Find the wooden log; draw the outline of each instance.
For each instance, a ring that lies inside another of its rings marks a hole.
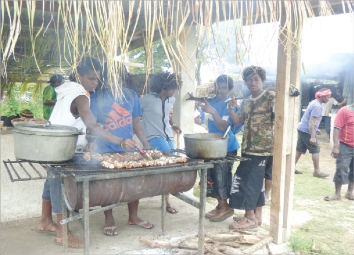
[[[234,241],[242,244],[255,244],[262,240],[258,237],[253,235],[243,235],[241,240],[239,241],[235,240],[237,241]]]
[[[221,245],[219,246],[228,246],[234,248],[240,248],[240,244],[235,242],[224,242],[219,244]]]
[[[205,244],[204,245],[205,249],[212,254],[217,255],[223,255],[225,254],[221,253],[215,249],[210,246],[211,245]]]
[[[168,248],[166,249],[174,248],[178,248],[176,247],[172,247],[171,243],[168,241],[152,240],[148,239],[144,237],[140,237],[139,240],[139,242],[143,243],[149,246],[149,247],[156,248]]]
[[[242,250],[243,253],[246,254],[251,254],[262,248],[264,245],[268,244],[273,241],[273,237],[267,236],[269,237],[266,237],[257,243],[247,248]]]
[[[223,244],[218,247],[218,251],[223,253],[224,254],[231,254],[229,255],[238,254],[243,254],[243,253],[240,249],[231,247],[232,246],[223,245]]]
[[[239,241],[243,240],[242,236],[235,232],[234,233],[230,232],[231,233],[206,233],[205,236],[215,241],[220,242],[232,242],[237,240]]]

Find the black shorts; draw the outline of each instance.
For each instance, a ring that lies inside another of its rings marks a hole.
[[[265,171],[267,163],[270,157],[268,156],[257,156],[244,154],[241,156],[251,159],[246,161],[241,161],[234,176],[234,177],[231,189],[231,195],[229,204],[231,208],[243,210],[253,210],[257,207],[265,206],[264,189],[264,185]]]
[[[339,154],[336,160],[336,171],[333,180],[334,183],[344,185],[349,183],[347,182],[354,182],[354,148],[344,143],[340,142],[339,145]]]
[[[314,145],[310,143],[311,135],[309,134],[298,130],[298,137],[296,150],[301,153],[306,153],[307,149],[311,154],[319,153],[320,151],[319,145],[316,138],[316,144]]]
[[[215,198],[218,197],[223,200],[230,198],[230,194],[232,181],[232,174],[233,162],[227,162],[225,163],[214,163],[214,168],[208,169],[207,172],[207,197],[211,197]],[[234,151],[230,153],[235,156],[237,155],[237,151]]]
[[[273,156],[269,156],[266,166],[265,173],[265,179],[268,180],[272,180],[272,168],[273,160]]]

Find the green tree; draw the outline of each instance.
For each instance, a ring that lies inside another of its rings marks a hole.
[[[155,41],[152,46],[153,60],[154,73],[161,72],[171,67],[170,63],[168,61],[163,47],[160,40],[159,41]],[[144,68],[134,67],[129,67],[129,71],[134,74],[142,74],[146,73],[146,58],[144,46],[139,48],[134,50],[128,53],[128,57],[130,62],[135,63],[144,63]]]

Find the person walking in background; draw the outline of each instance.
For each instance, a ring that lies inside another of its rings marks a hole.
[[[227,152],[233,156],[237,156],[237,151],[240,147],[235,135],[237,133],[242,129],[242,123],[236,126],[231,124],[229,119],[230,113],[237,111],[237,107],[230,107],[228,103],[230,99],[229,94],[233,87],[233,79],[226,75],[220,75],[214,83],[216,96],[207,99],[194,97],[191,93],[190,96],[187,100],[194,100],[205,103],[201,107],[204,113],[209,113],[208,122],[208,133],[224,134],[226,129],[231,125],[232,127],[228,133],[228,145]],[[207,183],[208,181],[207,197],[212,197],[217,199],[218,204],[216,208],[206,213],[204,216],[213,222],[220,222],[225,220],[234,214],[234,209],[230,207],[228,200],[230,196],[232,180],[232,174],[233,162],[228,162],[224,163],[214,163],[214,168],[208,170]]]
[[[295,165],[300,158],[302,154],[306,154],[307,149],[311,155],[312,153],[312,159],[314,167],[313,177],[324,178],[330,175],[322,172],[321,171],[319,165],[319,156],[320,148],[318,142],[316,138],[316,134],[321,136],[321,132],[319,129],[319,125],[321,121],[322,117],[322,104],[327,103],[331,95],[331,90],[325,88],[318,91],[315,95],[316,99],[310,102],[298,126],[298,137],[296,150],[296,154]],[[295,169],[295,174],[301,174],[303,173]]]
[[[335,194],[331,196],[327,196],[323,199],[326,201],[339,200],[341,199],[341,191],[342,185],[348,184],[347,192],[345,195],[346,198],[350,200],[354,200],[354,196],[353,192],[354,188],[354,104],[341,108],[338,112],[336,116],[334,124],[333,139],[333,147],[331,155],[336,159],[336,171],[333,180],[335,184]],[[348,171],[348,166],[349,168],[349,174]]]
[[[154,74],[149,83],[150,85],[150,93],[139,99],[142,111],[143,128],[147,139],[152,149],[158,150],[162,152],[170,151],[174,149],[174,141],[173,130],[180,135],[183,131],[176,125],[173,122],[171,113],[175,102],[175,97],[173,96],[179,84],[181,87],[182,83],[175,74],[165,72],[167,73],[162,73]],[[179,211],[169,203],[169,195],[166,195],[166,209],[168,213],[175,214]]]
[[[57,94],[54,89],[64,83],[64,78],[61,74],[56,74],[51,77],[49,82],[47,83],[51,83],[47,86],[46,86],[43,92],[43,118],[47,120],[49,120],[50,116],[52,112],[57,99]]]
[[[347,102],[345,98],[342,96],[342,92],[341,89],[337,88],[336,91],[336,95],[334,97],[335,99],[338,103],[338,105],[333,106],[333,111],[331,112],[336,113],[337,113],[340,108],[344,106],[346,106]]]
[[[331,112],[333,106],[337,106],[338,108],[342,107],[342,105],[346,104],[346,101],[344,100],[340,103],[338,103],[334,97],[330,97],[327,103],[323,103],[322,106],[323,110],[322,111],[322,117],[327,135],[328,139],[329,140],[330,140],[331,124],[331,116],[329,116]]]
[[[244,69],[242,73],[244,81],[251,92],[250,97],[244,99],[238,112],[234,112],[230,110],[230,119],[234,125],[239,125],[244,122],[244,130],[242,144],[242,156],[251,160],[241,161],[235,173],[231,189],[230,207],[246,211],[244,217],[234,217],[235,223],[231,224],[228,228],[238,230],[257,229],[262,222],[262,208],[265,204],[264,184],[264,180],[266,176],[266,169],[271,171],[272,167],[270,161],[273,155],[274,123],[275,92],[271,91],[263,90],[263,84],[266,79],[266,70],[258,66],[251,66]],[[237,105],[237,101],[233,99],[229,103],[230,106]]]

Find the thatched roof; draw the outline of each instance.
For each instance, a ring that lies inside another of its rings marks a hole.
[[[324,1],[275,1],[261,0],[253,1],[249,0],[241,1],[228,0],[224,1],[189,1],[185,0],[143,1],[138,0],[112,1],[0,1],[0,22],[2,65],[1,73],[2,81],[42,81],[41,72],[50,73],[74,69],[80,59],[84,55],[90,55],[99,59],[103,63],[107,60],[111,83],[116,84],[118,71],[120,64],[114,60],[117,55],[124,55],[128,52],[144,45],[149,63],[151,46],[153,41],[161,39],[170,62],[176,71],[188,65],[192,60],[184,50],[185,39],[191,25],[197,25],[197,32],[198,44],[207,37],[209,42],[222,40],[225,50],[228,46],[228,40],[236,40],[239,54],[234,61],[242,61],[244,53],[243,26],[262,23],[279,22],[281,10],[285,11],[288,22],[288,28],[301,26],[303,20],[309,17],[344,13],[353,11],[354,5],[353,1],[328,0]],[[217,32],[212,30],[211,24],[217,24],[222,21],[230,21],[230,28],[233,33],[228,33],[228,38],[221,37]],[[291,35],[294,47],[302,36],[296,32]],[[215,49],[221,58],[223,53],[221,49]]]

